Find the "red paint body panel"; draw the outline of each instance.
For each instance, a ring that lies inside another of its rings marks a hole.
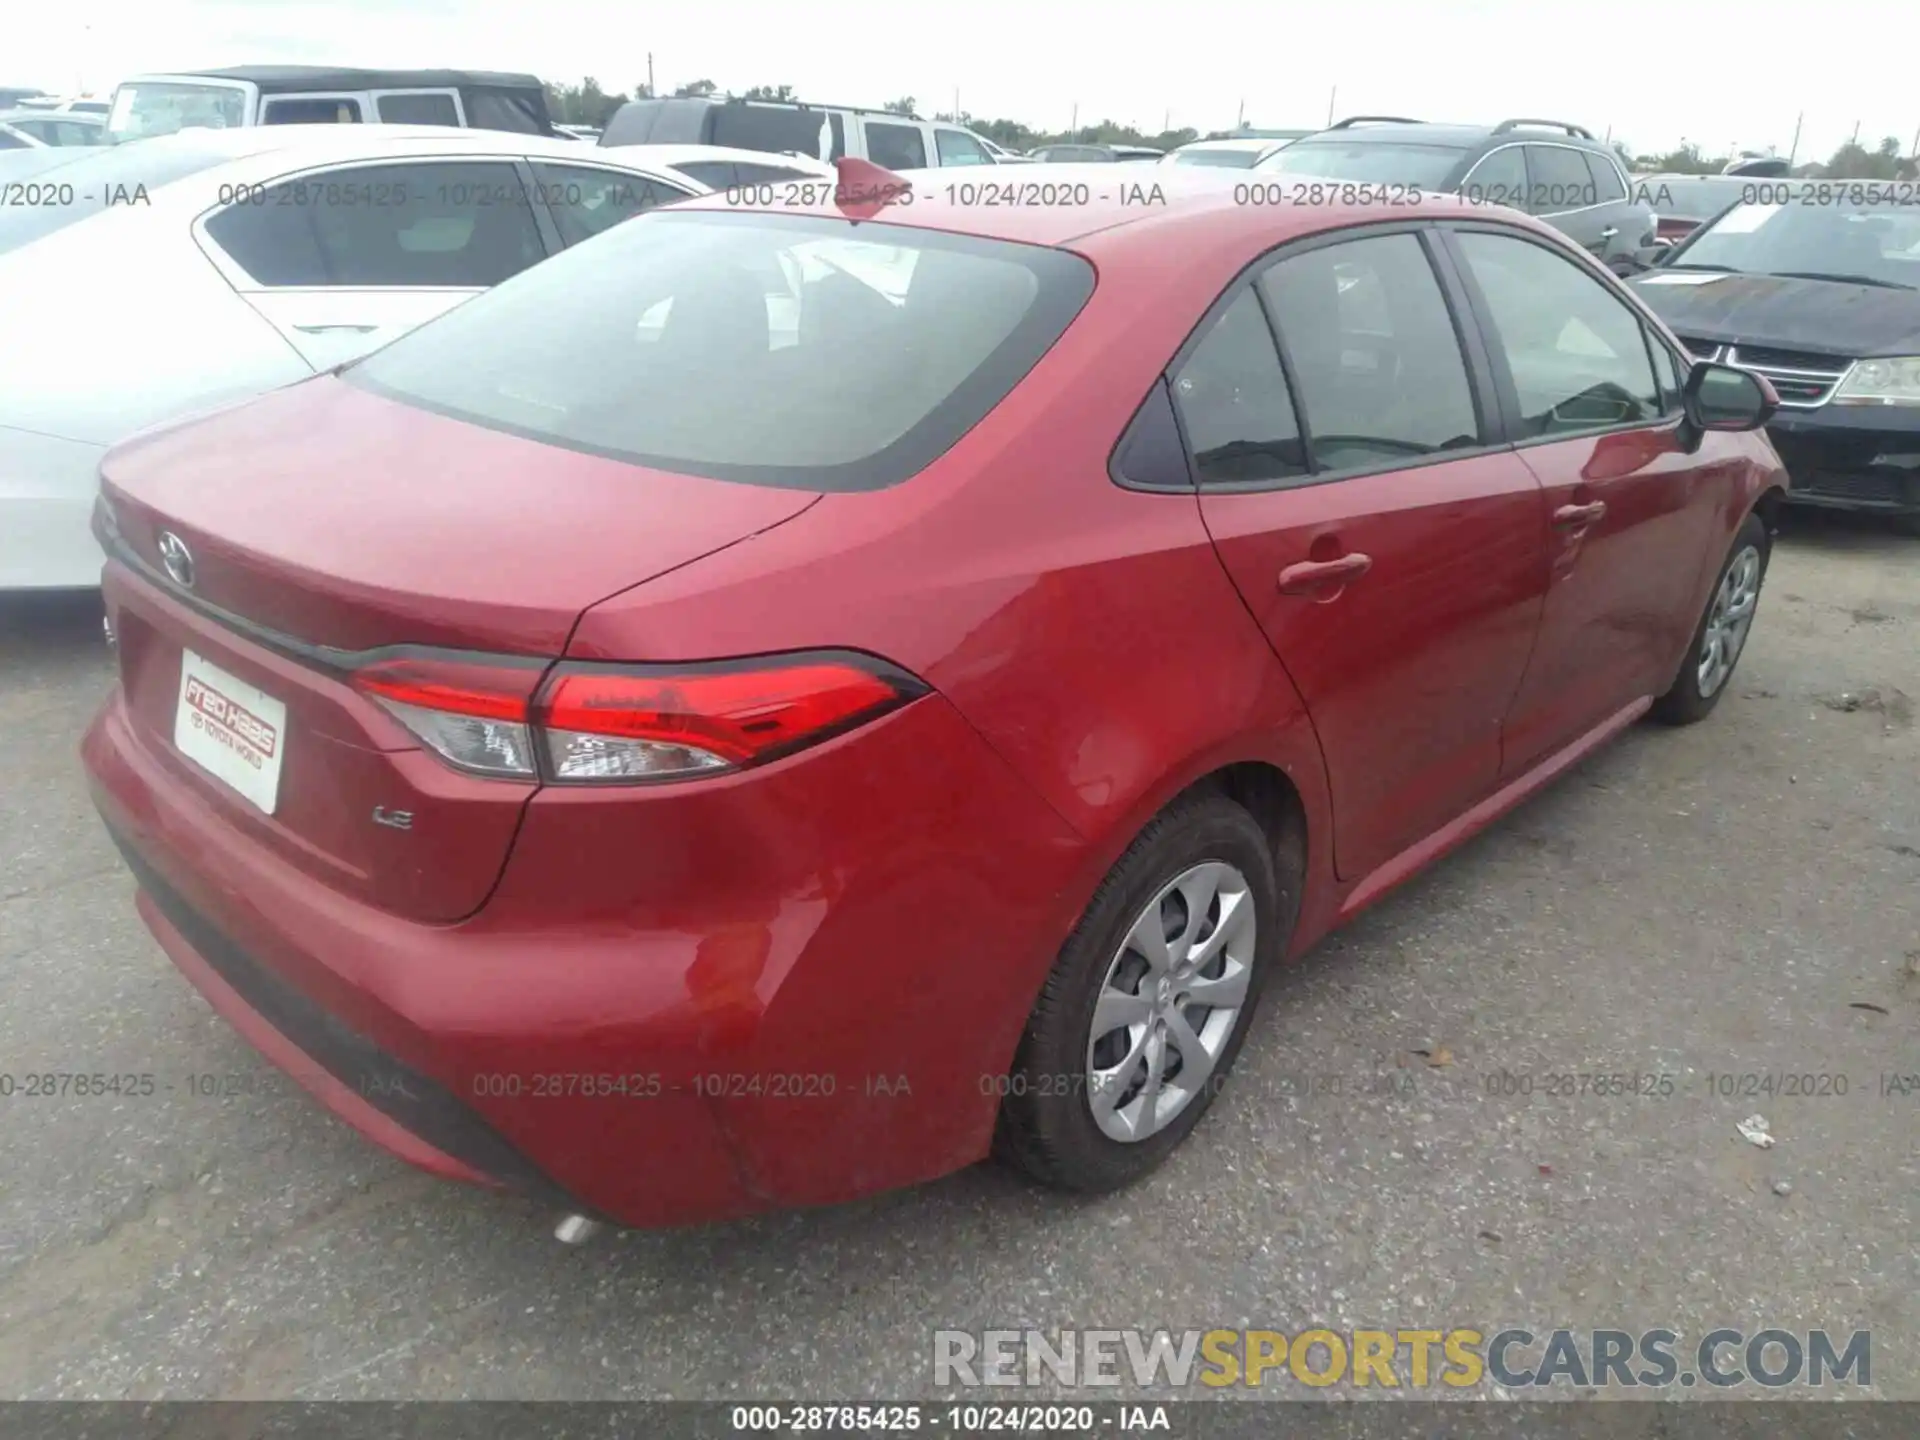
[[[669,1224],[850,1197],[939,1175],[987,1153],[1003,1076],[1047,970],[1113,862],[1168,800],[1228,764],[1270,765],[1292,784],[1307,826],[1307,876],[1293,952],[1454,846],[1627,723],[1669,679],[1734,529],[1780,470],[1761,436],[1709,436],[1692,456],[1655,431],[1491,453],[1268,494],[1152,493],[1121,488],[1107,474],[1113,443],[1208,305],[1243,267],[1286,238],[1341,225],[1485,211],[1443,200],[1395,210],[1237,207],[1221,184],[1208,197],[1156,210],[889,205],[869,225],[932,225],[1078,249],[1100,283],[1078,319],[1005,400],[917,477],[889,489],[824,495],[675,476],[537,445],[319,380],[116,451],[105,469],[130,556],[109,559],[106,602],[122,643],[122,683],[88,731],[82,754],[107,822],[205,928],[331,1019],[453,1096],[579,1206],[629,1224]],[[147,575],[157,530],[176,527],[203,559],[203,596],[257,624],[328,646],[437,644],[584,661],[686,662],[828,647],[878,655],[924,679],[932,692],[852,731],[754,770],[636,787],[539,787],[454,773],[348,684],[183,603]],[[181,648],[202,654],[290,707],[282,813],[265,818],[173,751],[170,725]],[[497,1179],[370,1105],[254,1009],[150,899],[141,912],[186,975],[262,1049],[377,1142],[442,1175]],[[1358,551],[1373,564],[1317,597],[1280,593],[1281,570]],[[1553,526],[1554,509],[1598,496],[1609,512],[1577,545]],[[384,832],[363,818],[373,804],[413,810],[413,830]],[[594,1076],[652,1080],[638,1095],[578,1094]]]

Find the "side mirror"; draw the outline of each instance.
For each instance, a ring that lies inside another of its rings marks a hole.
[[[1766,377],[1731,366],[1705,361],[1695,363],[1682,387],[1686,418],[1700,431],[1739,432],[1760,429],[1774,415],[1780,403],[1776,392]]]

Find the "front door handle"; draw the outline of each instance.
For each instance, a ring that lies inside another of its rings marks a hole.
[[[1291,594],[1311,593],[1342,584],[1363,574],[1370,569],[1372,562],[1370,556],[1355,551],[1326,561],[1305,561],[1286,567],[1279,575],[1279,588],[1282,593]]]
[[[1561,506],[1553,512],[1553,521],[1556,527],[1567,529],[1584,529],[1604,518],[1608,508],[1604,501],[1595,501],[1587,504]]]
[[[1611,241],[1619,232],[1617,226],[1610,226],[1600,232],[1599,238],[1603,241]]]

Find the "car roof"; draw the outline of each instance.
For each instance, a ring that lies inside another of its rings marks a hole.
[[[363,154],[376,155],[395,145],[444,145],[449,153],[492,147],[518,154],[582,160],[589,149],[576,140],[517,132],[466,127],[383,124],[315,124],[193,128],[121,142],[117,150],[134,146],[196,151],[235,159],[272,152],[299,151],[326,158]]]
[[[644,152],[633,157],[664,166],[676,166],[687,162],[704,161],[762,164],[783,164],[828,178],[837,174],[829,163],[811,157],[756,150],[748,148],[687,143],[635,144],[593,147],[596,153]]]
[[[1213,232],[1241,230],[1264,237],[1268,246],[1322,230],[1369,221],[1450,216],[1486,216],[1487,206],[1432,192],[1388,209],[1361,197],[1353,204],[1317,203],[1324,182],[1276,176],[1261,186],[1300,188],[1315,196],[1316,203],[1259,205],[1244,204],[1247,180],[1244,171],[1205,167],[1117,167],[1107,162],[1068,162],[1010,179],[992,180],[991,185],[1057,196],[1085,186],[1085,204],[980,204],[970,185],[954,183],[951,170],[910,170],[896,173],[914,187],[911,205],[890,204],[868,223],[929,229],[1062,248],[1077,248],[1080,242],[1098,234],[1103,245],[1159,244],[1181,230]],[[844,218],[829,192],[820,197],[790,197],[807,203],[747,207],[708,195],[675,204],[674,211],[766,212]],[[1520,216],[1502,216],[1539,233],[1554,233]]]
[[[1503,145],[1517,143],[1547,143],[1608,153],[1608,147],[1600,141],[1550,128],[1530,128],[1499,131],[1495,125],[1479,124],[1382,122],[1313,132],[1292,142],[1294,147],[1331,139],[1343,142],[1417,144],[1466,150],[1493,142]]]
[[[433,69],[406,70],[294,65],[246,65],[221,68],[174,70],[132,77],[128,83],[161,75],[245,81],[266,89],[316,89],[359,90],[402,86],[451,87],[466,85],[502,85],[520,88],[540,86],[539,78],[527,73]]]

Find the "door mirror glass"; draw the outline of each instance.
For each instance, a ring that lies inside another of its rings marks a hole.
[[[1697,362],[1688,376],[1685,397],[1688,416],[1701,430],[1735,432],[1755,430],[1764,425],[1777,408],[1778,400],[1770,384],[1762,377],[1735,367],[1709,362]]]

